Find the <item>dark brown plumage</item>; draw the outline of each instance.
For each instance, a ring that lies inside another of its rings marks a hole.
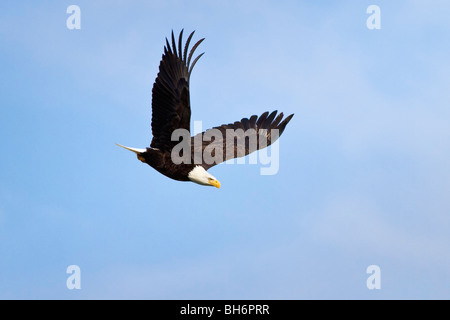
[[[190,132],[190,121],[191,115],[189,85],[190,76],[194,66],[203,53],[192,60],[195,51],[204,38],[196,42],[188,54],[189,45],[195,32],[190,33],[182,52],[182,41],[183,31],[181,31],[178,40],[177,46],[173,32],[171,38],[172,46],[167,39],[158,74],[152,89],[152,130],[153,138],[149,148],[143,149],[125,148],[136,153],[139,160],[148,164],[159,172],[170,178],[181,181],[191,181],[206,185],[220,186],[216,179],[205,171],[215,165],[230,159],[245,156],[257,150],[270,145],[282,134],[286,126],[292,118],[293,114],[283,119],[283,112],[277,115],[277,111],[270,113],[266,112],[259,116],[254,115],[229,124],[225,124],[208,130],[196,136],[191,138],[189,159],[188,163],[175,164],[172,158],[172,150],[180,141],[172,141],[172,135],[176,129],[184,129]],[[214,164],[202,159],[194,159],[194,154],[202,154],[206,151],[211,151],[213,157],[217,150],[223,151],[221,155],[215,158]],[[211,139],[211,135],[220,134],[224,137],[231,132],[237,136],[233,139]],[[279,134],[275,137],[273,129],[277,129]],[[260,141],[264,141],[264,145],[260,146]],[[198,166],[203,168],[194,170]]]
[[[268,111],[258,117],[255,115],[251,116],[250,119],[244,118],[233,123],[219,126],[205,131],[200,134],[202,136],[201,153],[203,154],[206,148],[214,149],[215,142],[203,137],[208,135],[208,133],[214,129],[218,130],[224,138],[228,130],[232,130],[236,138],[227,140],[225,138],[220,141],[220,148],[223,150],[221,159],[210,164],[203,161],[201,165],[207,170],[213,166],[226,161],[230,159],[242,157],[262,148],[258,148],[262,142],[267,147],[277,140],[284,130],[286,126],[293,116],[293,114],[287,117],[282,122],[283,116],[282,112],[276,117],[278,111],[274,111],[269,115]],[[192,137],[191,141],[193,153],[197,151],[195,147],[195,141],[196,137]],[[278,136],[272,139],[272,129],[278,129]],[[226,150],[233,150],[227,154]],[[251,143],[252,139],[254,143]]]

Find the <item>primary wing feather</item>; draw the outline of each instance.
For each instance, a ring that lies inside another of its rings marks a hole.
[[[182,54],[182,41],[183,29],[178,37],[178,49],[172,31],[172,46],[166,38],[166,44],[159,68],[159,72],[153,86],[152,93],[152,119],[151,124],[153,137],[150,147],[162,150],[170,150],[177,141],[171,141],[172,132],[179,128],[190,130],[190,122],[191,112],[190,105],[189,82],[190,74],[195,63],[199,57],[196,58],[191,67],[190,60],[195,50],[204,39],[199,40],[190,51],[188,61],[186,58],[188,47],[194,33],[193,31],[189,36],[184,49],[184,54]]]
[[[292,118],[293,114],[283,119],[283,112],[277,115],[277,111],[273,111],[270,115],[268,111],[258,117],[254,114],[250,119],[244,118],[231,124],[226,124],[207,130],[196,136],[191,138],[192,152],[202,155],[202,165],[206,170],[218,164],[226,161],[230,159],[242,157],[251,153],[269,146],[279,138],[285,129],[286,126]],[[215,161],[212,163],[206,159],[210,154]],[[222,154],[216,157],[215,150],[222,150]],[[196,141],[202,141],[201,145],[196,145]],[[277,135],[274,134],[274,129],[278,130]]]

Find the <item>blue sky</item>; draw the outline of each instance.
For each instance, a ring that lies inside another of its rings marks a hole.
[[[72,1],[2,1],[0,5],[0,130],[2,141],[0,164],[0,299],[450,299],[450,167],[449,30],[450,3],[443,1],[416,1]],[[191,79],[192,120],[201,120],[206,128],[275,109],[295,115],[280,140],[280,168],[277,175],[261,177],[259,165],[220,165],[210,170],[222,183],[221,190],[173,181],[136,160],[132,154],[115,146],[115,142],[141,148],[150,144],[151,87],[156,76],[166,36],[183,28],[188,32],[196,30],[195,39],[207,37],[198,50],[205,53],[194,69]],[[81,290],[66,289],[66,267],[77,264],[81,270]],[[73,3],[81,8],[81,30],[66,29],[67,7]],[[381,30],[366,29],[367,7],[374,4],[381,8]],[[381,290],[367,290],[367,266],[378,265],[381,270]]]

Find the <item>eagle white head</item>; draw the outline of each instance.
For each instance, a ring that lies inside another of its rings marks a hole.
[[[219,188],[221,186],[219,181],[213,176],[209,173],[201,166],[195,166],[194,169],[193,169],[189,172],[188,177],[191,181],[201,185],[209,186],[213,186]]]

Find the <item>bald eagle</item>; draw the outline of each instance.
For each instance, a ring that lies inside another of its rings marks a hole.
[[[203,53],[192,60],[194,52],[204,39],[197,41],[188,54],[189,45],[195,32],[190,33],[182,52],[182,40],[183,30],[180,31],[177,47],[173,31],[172,30],[171,46],[167,38],[159,68],[159,72],[153,86],[152,93],[152,118],[151,122],[153,138],[149,148],[141,149],[128,147],[118,144],[117,145],[135,153],[140,161],[149,165],[165,176],[178,181],[191,181],[201,185],[220,187],[220,182],[207,171],[212,166],[231,159],[245,156],[257,150],[267,147],[277,140],[293,116],[293,114],[283,119],[283,112],[277,115],[277,111],[266,112],[259,116],[254,115],[229,124],[225,124],[205,131],[193,137],[188,137],[188,151],[184,150],[184,162],[174,161],[174,147],[181,142],[172,136],[176,130],[186,130],[189,134],[191,113],[189,86],[189,81],[193,68]],[[202,155],[208,149],[215,161],[207,161],[201,157],[194,159],[196,154]],[[220,139],[220,134],[227,135],[230,131],[234,135],[233,139]]]

